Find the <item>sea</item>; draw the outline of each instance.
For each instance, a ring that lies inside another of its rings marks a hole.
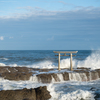
[[[100,93],[100,79],[99,79],[92,81],[93,80],[87,81],[74,80],[64,81],[62,78],[61,81],[59,82],[57,82],[45,83],[38,82],[37,79],[34,79],[34,81],[30,79],[26,81],[12,81],[0,78],[0,90],[13,90],[27,88],[35,88],[41,86],[46,86],[52,97],[52,98],[48,100],[95,100],[95,92],[96,93]],[[54,56],[57,55],[52,51],[60,51],[58,50],[0,50],[0,66],[5,67],[3,66],[18,67],[16,66],[21,67],[35,68],[44,69],[50,69],[55,68],[53,69],[58,69],[58,56]],[[77,56],[73,56],[72,60],[72,64],[74,69],[83,67],[86,68],[90,68],[90,70],[100,69],[100,50],[73,50],[75,51],[79,51],[75,54],[72,54]],[[68,68],[70,68],[70,57],[65,56],[61,56],[60,61],[60,65],[61,69]],[[62,51],[68,51],[66,50],[59,50]],[[100,98],[96,99],[96,100],[100,100]],[[74,51],[72,50],[67,50],[70,51]],[[59,77],[61,78],[63,77]]]

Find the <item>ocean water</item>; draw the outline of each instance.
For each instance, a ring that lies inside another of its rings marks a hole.
[[[100,79],[93,81],[85,81],[85,82],[74,80],[65,81],[63,80],[61,75],[59,73],[60,82],[56,82],[52,81],[51,83],[47,84],[40,83],[38,82],[36,77],[35,76],[32,80],[30,76],[30,80],[26,81],[11,81],[0,78],[0,90],[10,90],[26,88],[35,88],[39,86],[44,86],[46,85],[52,96],[53,97],[49,100],[81,100],[82,97],[85,100],[94,100],[95,94],[96,92],[100,93]],[[30,68],[38,68],[42,69],[45,68],[49,68],[47,69],[53,68],[57,69],[58,67],[58,58],[53,52],[53,50],[1,50],[0,53],[0,66],[7,66],[14,67],[18,66],[21,67],[25,66]],[[96,69],[100,69],[100,50],[76,50],[74,51],[78,51],[78,52],[74,58],[73,56],[73,66],[74,68],[81,67],[89,68],[92,70]],[[70,58],[68,57],[61,57],[61,63],[60,65],[62,69],[65,68],[69,68],[70,66]],[[100,100],[100,98],[97,99]]]

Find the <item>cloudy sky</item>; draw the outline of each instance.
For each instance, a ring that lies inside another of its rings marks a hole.
[[[100,49],[100,0],[0,0],[0,50],[83,50]]]

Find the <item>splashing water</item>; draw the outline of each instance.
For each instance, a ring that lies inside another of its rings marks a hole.
[[[82,67],[94,69],[100,69],[100,51],[96,51],[94,52],[83,61],[78,61],[77,63],[77,67]]]
[[[78,100],[82,99],[89,100],[94,100],[94,95],[92,94],[96,91],[92,91],[91,88],[99,89],[100,91],[100,79],[93,81],[88,82],[87,79],[86,74],[82,73],[73,73],[75,74],[70,73],[69,78],[70,76],[70,80],[65,82],[63,79],[63,77],[61,73],[57,74],[57,75],[59,79],[58,83],[57,81],[56,83],[55,80],[52,75],[52,79],[50,84],[44,84],[38,81],[37,77],[35,75],[30,77],[31,78],[27,81],[12,81],[6,80],[2,78],[0,78],[0,90],[11,90],[27,88],[35,88],[41,86],[47,86],[48,91],[49,90],[52,97],[50,100]],[[6,56],[4,51],[4,55],[3,52],[0,54],[1,55],[5,58],[8,58],[6,59],[0,59],[0,66],[5,66],[7,65],[15,67],[18,66],[23,66],[35,68],[41,68],[39,69],[45,68],[49,68],[47,69],[54,68],[58,68],[58,58],[55,57],[53,51],[32,51],[26,51],[22,52],[18,51],[13,51],[13,54],[12,51],[6,51],[8,55]],[[83,60],[83,56],[79,56],[77,55],[75,58],[73,56],[73,66],[74,68],[81,67],[89,68],[94,69],[100,69],[100,51],[96,51],[91,53],[87,53],[87,57],[86,55]],[[70,66],[70,58],[66,58],[68,59],[62,59],[61,62],[61,68],[69,68]],[[84,50],[77,53],[80,55],[84,55],[87,51],[84,52]],[[90,80],[92,80],[92,75],[90,72]],[[95,75],[98,79],[98,74],[95,73]],[[80,58],[78,59],[77,60],[77,56]],[[82,59],[81,61],[80,59],[81,57]],[[45,54],[46,52],[46,56]],[[85,82],[82,82],[83,81]]]
[[[84,60],[80,61],[79,60],[73,59],[72,64],[73,62],[73,68],[82,67],[87,68],[91,68],[92,70],[96,69],[100,69],[100,51],[94,51],[96,52],[91,52],[93,53]],[[61,61],[61,65],[60,63],[61,67],[62,68],[69,68],[70,66],[70,59],[64,59],[62,60]]]
[[[5,62],[0,62],[0,66],[7,66],[5,65],[13,67],[21,66],[20,67],[24,66],[34,68],[38,68],[42,69],[45,68],[49,69],[54,68],[58,68],[58,62],[57,64],[58,60],[58,57],[56,61],[56,62],[50,60],[46,60],[46,59],[42,61],[41,60],[41,59],[37,62],[32,63],[24,65],[24,62],[26,63],[27,62],[25,57],[25,59],[22,59],[26,61],[21,61],[19,60],[15,57],[13,58],[16,59],[17,59],[17,63],[13,61],[13,59],[11,60],[10,57],[8,61],[7,59]],[[91,55],[87,54],[88,56],[84,58],[86,59],[82,60],[79,60],[81,57],[82,59],[85,54],[85,52],[83,53],[82,54],[79,59],[76,59],[76,58],[78,55],[74,58],[73,58],[72,62],[73,68],[81,67],[95,69],[99,69],[100,67],[100,51],[98,50],[99,51],[94,51],[90,54]],[[70,58],[66,58],[68,59],[62,59],[60,65],[61,68],[70,68]],[[12,61],[14,62],[9,64],[8,64],[10,61]],[[81,53],[79,51],[79,56]],[[32,59],[31,63],[33,61]],[[6,62],[7,64],[4,63]],[[54,55],[53,56],[54,58]]]

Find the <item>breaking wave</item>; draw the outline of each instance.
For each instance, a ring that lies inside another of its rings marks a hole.
[[[99,69],[100,67],[100,51],[94,51],[96,52],[92,52],[90,56],[89,56],[84,60],[73,59],[72,63],[73,67],[74,68],[81,67],[95,69]],[[34,68],[40,68],[41,69],[45,68],[49,69],[54,68],[58,68],[58,63],[55,63],[51,61],[47,60],[39,62],[29,65],[23,65],[15,64],[17,63],[7,65],[3,63],[0,63],[0,66],[8,66],[15,67],[20,66],[20,67],[24,66]],[[63,68],[70,68],[70,58],[66,58],[68,59],[62,59],[60,62],[60,67]]]
[[[0,58],[1,60],[5,60],[5,61],[10,59],[6,58]]]

